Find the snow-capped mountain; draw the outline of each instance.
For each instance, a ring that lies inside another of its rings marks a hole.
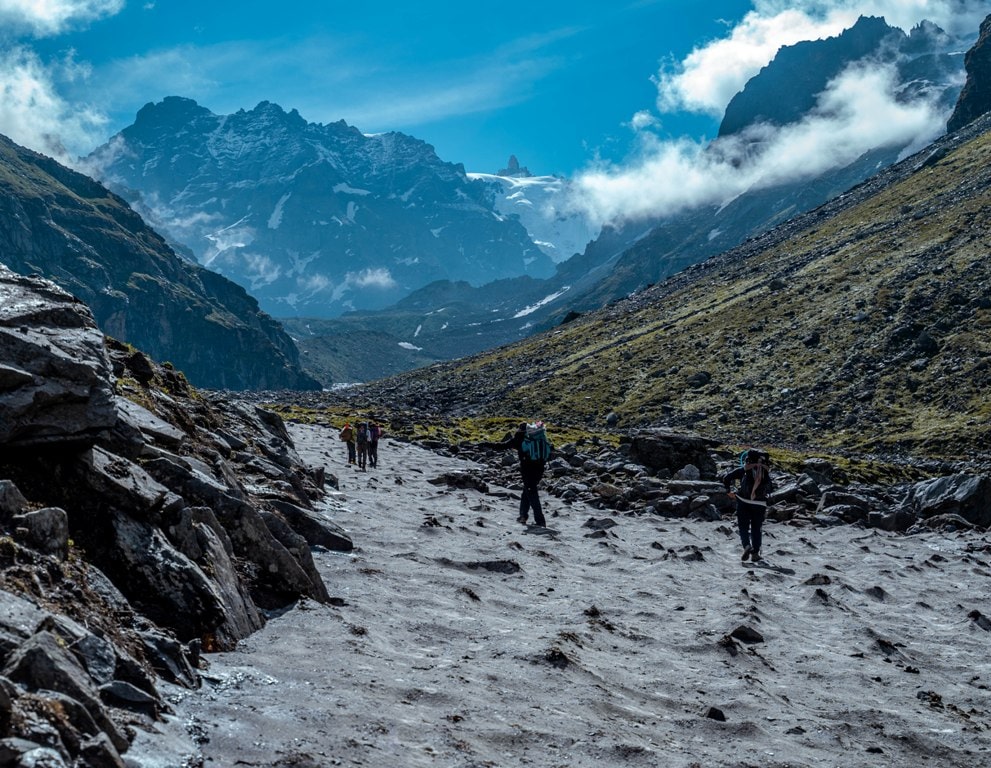
[[[140,109],[135,121],[88,157],[92,172],[128,200],[163,234],[188,248],[199,262],[243,285],[271,315],[329,317],[350,309],[385,307],[436,279],[461,280],[474,285],[522,275],[546,277],[553,273],[554,262],[532,242],[520,220],[495,212],[489,185],[467,177],[462,166],[441,161],[429,144],[398,132],[367,136],[342,121],[326,125],[309,123],[297,113],[264,101],[251,111],[219,116],[189,99],[170,97]]]
[[[482,181],[491,186],[495,193],[495,208],[502,215],[519,220],[535,244],[557,264],[585,251],[588,243],[596,239],[601,231],[601,225],[590,220],[587,214],[578,211],[568,205],[570,181],[554,176],[533,176],[525,168],[521,170],[515,156],[511,156],[507,168],[497,174],[469,173],[468,178]]]

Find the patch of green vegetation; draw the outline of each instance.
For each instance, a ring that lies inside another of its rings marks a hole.
[[[693,281],[674,279],[618,305],[583,315],[566,325],[506,347],[396,378],[414,392],[464,392],[484,407],[484,415],[514,421],[513,414],[537,414],[547,422],[577,424],[589,434],[604,426],[607,413],[616,413],[621,429],[647,424],[690,430],[724,441],[797,446],[796,455],[889,456],[900,461],[846,458],[844,468],[853,478],[913,479],[913,456],[943,460],[970,459],[975,449],[988,455],[991,373],[991,267],[988,213],[991,209],[991,136],[985,135],[948,153],[946,157],[832,216],[810,215],[805,226],[761,249],[751,243],[697,271]],[[472,401],[451,397],[451,414],[468,411]]]

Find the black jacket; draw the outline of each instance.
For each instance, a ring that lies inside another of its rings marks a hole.
[[[753,493],[756,473],[758,471],[754,468],[738,467],[725,475],[721,480],[728,491],[731,491],[735,482],[740,481],[739,499],[746,502],[751,501],[766,503],[768,496],[775,489],[768,468],[763,467],[761,473],[762,477],[757,486],[756,493]]]

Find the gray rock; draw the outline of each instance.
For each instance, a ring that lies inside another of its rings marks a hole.
[[[12,768],[67,768],[67,764],[58,751],[21,738],[5,738],[0,741],[0,765]]]
[[[304,509],[288,502],[272,499],[271,504],[283,517],[293,530],[302,535],[311,546],[321,546],[333,551],[346,552],[352,551],[354,546],[351,538],[344,529],[318,512]]]
[[[178,549],[207,572],[224,605],[225,619],[213,632],[218,649],[232,649],[237,642],[263,626],[264,620],[253,602],[245,585],[239,577],[233,558],[233,547],[228,536],[211,509],[207,507],[192,507],[184,510],[176,524],[168,529],[170,540],[174,542]]]
[[[326,589],[321,580],[315,581],[299,562],[272,534],[256,509],[244,500],[231,495],[227,487],[215,480],[165,459],[157,459],[146,464],[146,468],[156,479],[181,493],[188,501],[211,508],[224,528],[237,555],[258,565],[259,580],[255,584],[254,598],[266,600],[259,590],[273,595],[306,595],[318,600],[325,600]]]
[[[157,719],[162,705],[161,701],[157,698],[129,683],[115,680],[100,686],[99,693],[102,700],[108,705],[143,714],[152,719]]]
[[[111,366],[103,344],[103,335],[98,329],[90,311],[84,304],[50,282],[39,278],[19,276],[0,263],[0,358],[6,367],[0,392],[0,445],[16,446],[72,442],[92,443],[100,433],[112,427],[117,419]]]
[[[871,509],[871,504],[869,500],[855,494],[833,489],[823,491],[818,504],[817,512],[820,513],[829,508],[838,506],[855,507],[861,510],[865,513]]]
[[[666,470],[673,473],[690,464],[698,468],[702,478],[714,479],[716,475],[716,465],[709,453],[718,446],[717,442],[693,435],[687,435],[655,430],[645,430],[623,438],[621,443],[628,445],[630,460],[646,467],[653,471]]]
[[[4,675],[14,682],[23,685],[29,690],[49,690],[62,693],[78,702],[84,707],[97,727],[108,736],[117,750],[127,749],[128,741],[108,715],[100,702],[97,690],[86,672],[69,652],[61,647],[56,636],[43,630],[27,639],[8,661],[4,669]]]
[[[48,507],[14,516],[11,520],[16,529],[22,533],[22,540],[30,547],[42,553],[54,556],[61,560],[67,558],[69,537],[68,517],[65,511],[56,507]]]
[[[138,633],[146,655],[156,672],[162,677],[172,683],[192,689],[198,688],[200,684],[200,678],[188,659],[185,649],[175,638],[155,629],[145,629]]]
[[[117,401],[117,406],[120,420],[143,435],[151,442],[169,449],[179,448],[185,437],[184,433],[145,408],[121,396]]]
[[[126,768],[126,764],[106,734],[100,733],[84,741],[80,746],[79,757],[88,768]]]
[[[111,513],[113,541],[108,544],[116,575],[115,582],[121,585],[132,605],[161,626],[171,628],[183,639],[197,638],[215,631],[227,619],[224,604],[214,585],[199,567],[172,545],[158,528],[120,513]]]
[[[8,519],[15,515],[21,514],[28,507],[28,501],[12,481],[3,478],[0,482],[0,519]]]
[[[911,487],[900,508],[922,518],[928,518],[946,514],[953,514],[961,516],[970,524],[984,528],[991,526],[991,478],[981,475],[958,474],[918,483]]]

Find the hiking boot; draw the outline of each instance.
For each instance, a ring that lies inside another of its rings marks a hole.
[[[752,552],[753,551],[751,545],[745,546],[742,554],[741,559],[744,562],[751,558]]]
[[[521,514],[518,518],[518,522],[522,524],[527,524],[527,516]]]
[[[757,562],[761,560],[761,557],[759,551],[753,551],[751,554],[751,558],[752,562]]]

